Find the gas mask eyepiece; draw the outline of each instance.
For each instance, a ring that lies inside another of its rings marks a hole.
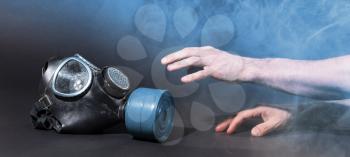
[[[174,104],[172,97],[168,91],[164,90],[145,88],[140,88],[130,91],[130,82],[128,77],[120,70],[114,66],[105,67],[101,69],[94,65],[78,54],[73,56],[61,59],[55,59],[46,63],[43,72],[43,78],[41,84],[40,99],[36,102],[31,111],[31,116],[34,127],[38,129],[55,130],[59,133],[93,133],[100,132],[119,123],[125,124],[126,130],[135,137],[146,139],[154,139],[160,142],[165,141],[169,136],[173,128]]]
[[[66,97],[73,97],[83,93],[85,91],[89,88],[92,82],[93,76],[92,72],[86,63],[85,63],[81,60],[75,57],[70,57],[63,61],[58,67],[56,71],[53,76],[52,85],[52,89],[55,94],[59,96]]]

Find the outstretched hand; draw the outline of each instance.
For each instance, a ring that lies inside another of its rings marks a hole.
[[[263,121],[263,123],[257,125],[251,130],[251,134],[254,136],[263,136],[267,134],[268,133],[280,128],[284,127],[290,118],[292,114],[287,111],[281,109],[270,107],[264,106],[260,106],[255,108],[251,109],[244,110],[238,113],[234,118],[230,118],[220,123],[216,128],[216,132],[222,132],[226,131],[228,135],[229,134],[233,134],[236,131],[237,127],[241,124],[246,120],[250,118],[257,117],[261,117]]]
[[[206,78],[209,76],[226,81],[244,81],[248,77],[249,79],[249,73],[245,68],[245,62],[249,63],[250,59],[219,50],[209,46],[203,47],[195,47],[185,48],[177,52],[175,52],[166,56],[161,60],[162,64],[167,65],[167,70],[172,71],[192,66],[204,68],[202,70],[189,74],[181,78],[181,82],[187,83]],[[272,131],[282,127],[287,123],[291,115],[288,111],[276,108],[264,106],[254,108],[242,111],[238,113],[236,117],[228,119],[221,123],[216,128],[217,133],[225,131],[229,134],[231,134],[235,131],[237,127],[247,119],[255,117],[262,117],[263,123],[256,125],[251,131],[252,136],[262,136]]]
[[[228,81],[236,81],[240,76],[244,68],[244,57],[240,56],[231,54],[227,52],[219,50],[209,46],[204,47],[197,47],[185,48],[177,52],[168,55],[161,59],[161,63],[167,66],[168,71],[172,71],[191,66],[201,67],[204,69],[185,76],[181,78],[181,82],[188,83],[193,81],[202,79],[206,77],[211,76],[218,79]]]

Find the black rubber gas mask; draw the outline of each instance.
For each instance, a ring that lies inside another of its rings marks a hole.
[[[71,57],[60,59],[55,59],[48,61],[42,69],[41,96],[34,106],[31,112],[31,116],[34,127],[38,129],[56,130],[59,133],[97,133],[120,123],[124,124],[128,132],[135,137],[146,139],[154,139],[162,142],[166,140],[170,134],[173,126],[174,107],[173,100],[169,92],[164,90],[144,88],[139,88],[131,92],[129,78],[118,68],[111,66],[100,69],[82,57],[78,54]]]

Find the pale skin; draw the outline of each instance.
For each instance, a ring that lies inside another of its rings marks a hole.
[[[167,70],[172,71],[193,66],[198,67],[202,67],[203,69],[194,73],[181,77],[181,82],[188,83],[208,77],[212,77],[221,80],[232,82],[250,82],[264,85],[293,94],[319,99],[336,100],[348,98],[350,94],[350,55],[320,60],[297,60],[278,58],[269,58],[261,59],[245,57],[233,54],[208,46],[204,47],[196,47],[186,48],[168,55],[161,60],[162,64],[167,65]],[[241,111],[234,118],[230,118],[219,124],[216,128],[217,133],[225,131],[229,134],[234,133],[237,127],[247,119],[254,117],[261,117],[264,122],[254,127],[251,131],[253,136],[262,136],[274,130],[285,126],[291,116],[289,112],[284,110],[266,106],[263,106]]]

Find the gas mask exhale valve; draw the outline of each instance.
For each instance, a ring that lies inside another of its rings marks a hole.
[[[78,54],[71,57],[51,60],[46,63],[42,70],[42,77],[39,100],[35,103],[30,113],[34,127],[38,129],[55,130],[59,133],[98,133],[110,127],[115,126],[119,123],[125,124],[126,130],[135,137],[143,139],[156,140],[160,142],[166,141],[170,134],[173,128],[174,106],[173,99],[169,92],[165,90],[145,88],[140,88],[130,91],[130,85],[129,78],[118,68],[111,66],[100,69],[88,61]]]

